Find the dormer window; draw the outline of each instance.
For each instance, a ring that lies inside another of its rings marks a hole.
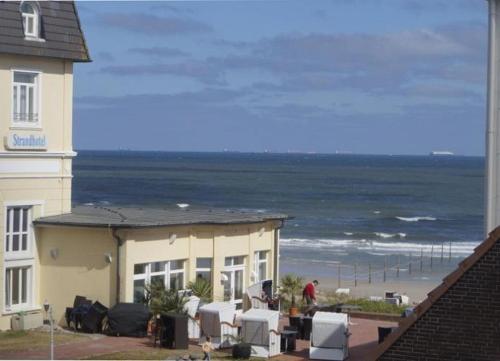
[[[21,5],[21,10],[23,23],[24,33],[26,37],[35,38],[39,38],[39,13],[37,8],[34,4],[27,2],[23,2]]]

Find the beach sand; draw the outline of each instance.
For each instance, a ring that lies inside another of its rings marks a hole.
[[[411,281],[407,280],[401,281],[393,280],[389,280],[386,282],[378,282],[370,284],[366,282],[359,282],[356,288],[353,283],[344,282],[341,287],[350,289],[350,296],[358,298],[363,298],[371,296],[379,296],[383,297],[386,291],[395,292],[409,296],[410,300],[410,304],[414,304],[419,303],[427,297],[427,294],[439,285],[440,281],[435,280],[433,281],[427,280]],[[320,283],[317,289],[319,297],[324,297],[334,292],[338,288],[337,280],[330,278],[317,278]]]

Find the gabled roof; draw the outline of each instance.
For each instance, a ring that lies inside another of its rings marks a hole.
[[[224,209],[194,208],[190,206],[186,208],[173,207],[167,208],[143,208],[121,207],[81,206],[77,206],[69,213],[58,215],[39,218],[34,221],[35,225],[77,226],[82,227],[101,227],[124,228],[145,228],[182,225],[218,225],[259,223],[271,220],[284,220],[288,218],[285,214],[275,214],[259,212],[245,212],[236,210]]]
[[[379,345],[371,356],[371,360],[377,360],[395,344],[410,328],[416,324],[418,320],[428,312],[438,300],[446,294],[464,275],[470,269],[491,250],[500,239],[500,227],[498,227],[490,233],[488,238],[475,248],[474,252],[468,257],[458,264],[458,268],[445,277],[442,283],[428,294],[428,297],[415,308],[413,313],[409,317],[401,319],[398,329],[387,336],[383,343]]]
[[[0,1],[0,53],[48,57],[66,59],[78,62],[86,62],[91,61],[84,37],[81,27],[76,7],[73,1],[47,1],[29,2],[36,3],[40,13],[41,36],[42,41],[30,40],[25,39],[22,17],[20,10],[21,1]]]

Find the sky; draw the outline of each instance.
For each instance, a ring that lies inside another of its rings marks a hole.
[[[487,57],[487,2],[480,0],[387,0],[236,1],[133,2],[77,2],[81,23],[93,62],[75,64],[74,143],[76,149],[192,151],[295,152],[386,154],[426,154],[434,150],[446,150],[465,155],[484,155]]]

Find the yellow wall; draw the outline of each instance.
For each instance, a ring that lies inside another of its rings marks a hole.
[[[63,321],[65,308],[71,306],[76,295],[82,295],[94,301],[98,301],[107,306],[114,304],[116,297],[116,243],[108,229],[97,229],[66,227],[39,227],[38,242],[40,265],[40,280],[39,301],[42,305],[46,299],[53,307],[55,320],[59,322]],[[58,249],[58,255],[55,259],[50,254],[53,249]],[[109,264],[107,260],[105,254],[111,254],[112,260]]]
[[[246,255],[245,288],[252,284],[253,254],[256,250],[269,250],[268,276],[272,277],[272,262],[274,251],[274,224],[270,222],[260,224],[229,226],[190,226],[122,231],[117,232],[124,241],[120,249],[121,275],[121,300],[125,302],[133,302],[133,274],[134,264],[183,259],[187,261],[185,265],[186,283],[195,280],[196,257],[213,257],[214,300],[223,300],[223,287],[220,281],[220,273],[224,267],[224,257]],[[111,230],[99,228],[51,227],[37,227],[36,234],[38,255],[35,302],[41,306],[46,300],[53,305],[54,318],[63,325],[65,308],[71,306],[76,295],[86,296],[93,301],[97,300],[108,307],[114,305],[116,300],[116,270],[117,264],[116,241],[112,236]],[[0,329],[10,328],[10,315],[6,315],[0,319]],[[104,255],[110,253],[113,260],[109,264]],[[170,236],[174,232],[177,237],[174,242],[170,242]],[[53,258],[50,252],[57,248],[57,257]],[[261,227],[267,228],[263,235],[259,234]]]
[[[73,85],[72,62],[48,58],[0,54],[0,236],[0,312],[4,315],[0,319],[0,328],[8,328],[10,317],[4,312],[4,259],[5,207],[11,204],[24,205],[34,204],[34,217],[53,215],[70,211],[71,203],[71,164],[74,154],[72,150],[72,89]],[[40,93],[39,113],[41,117],[40,127],[18,128],[11,120],[13,69],[40,71]],[[14,133],[21,135],[45,135],[47,139],[47,150],[10,150],[5,145],[5,138]],[[38,249],[35,249],[34,275],[35,279],[35,294],[39,289],[37,278],[40,274],[37,256]],[[33,306],[40,306],[36,297]],[[39,246],[39,239],[35,238],[35,244]]]

